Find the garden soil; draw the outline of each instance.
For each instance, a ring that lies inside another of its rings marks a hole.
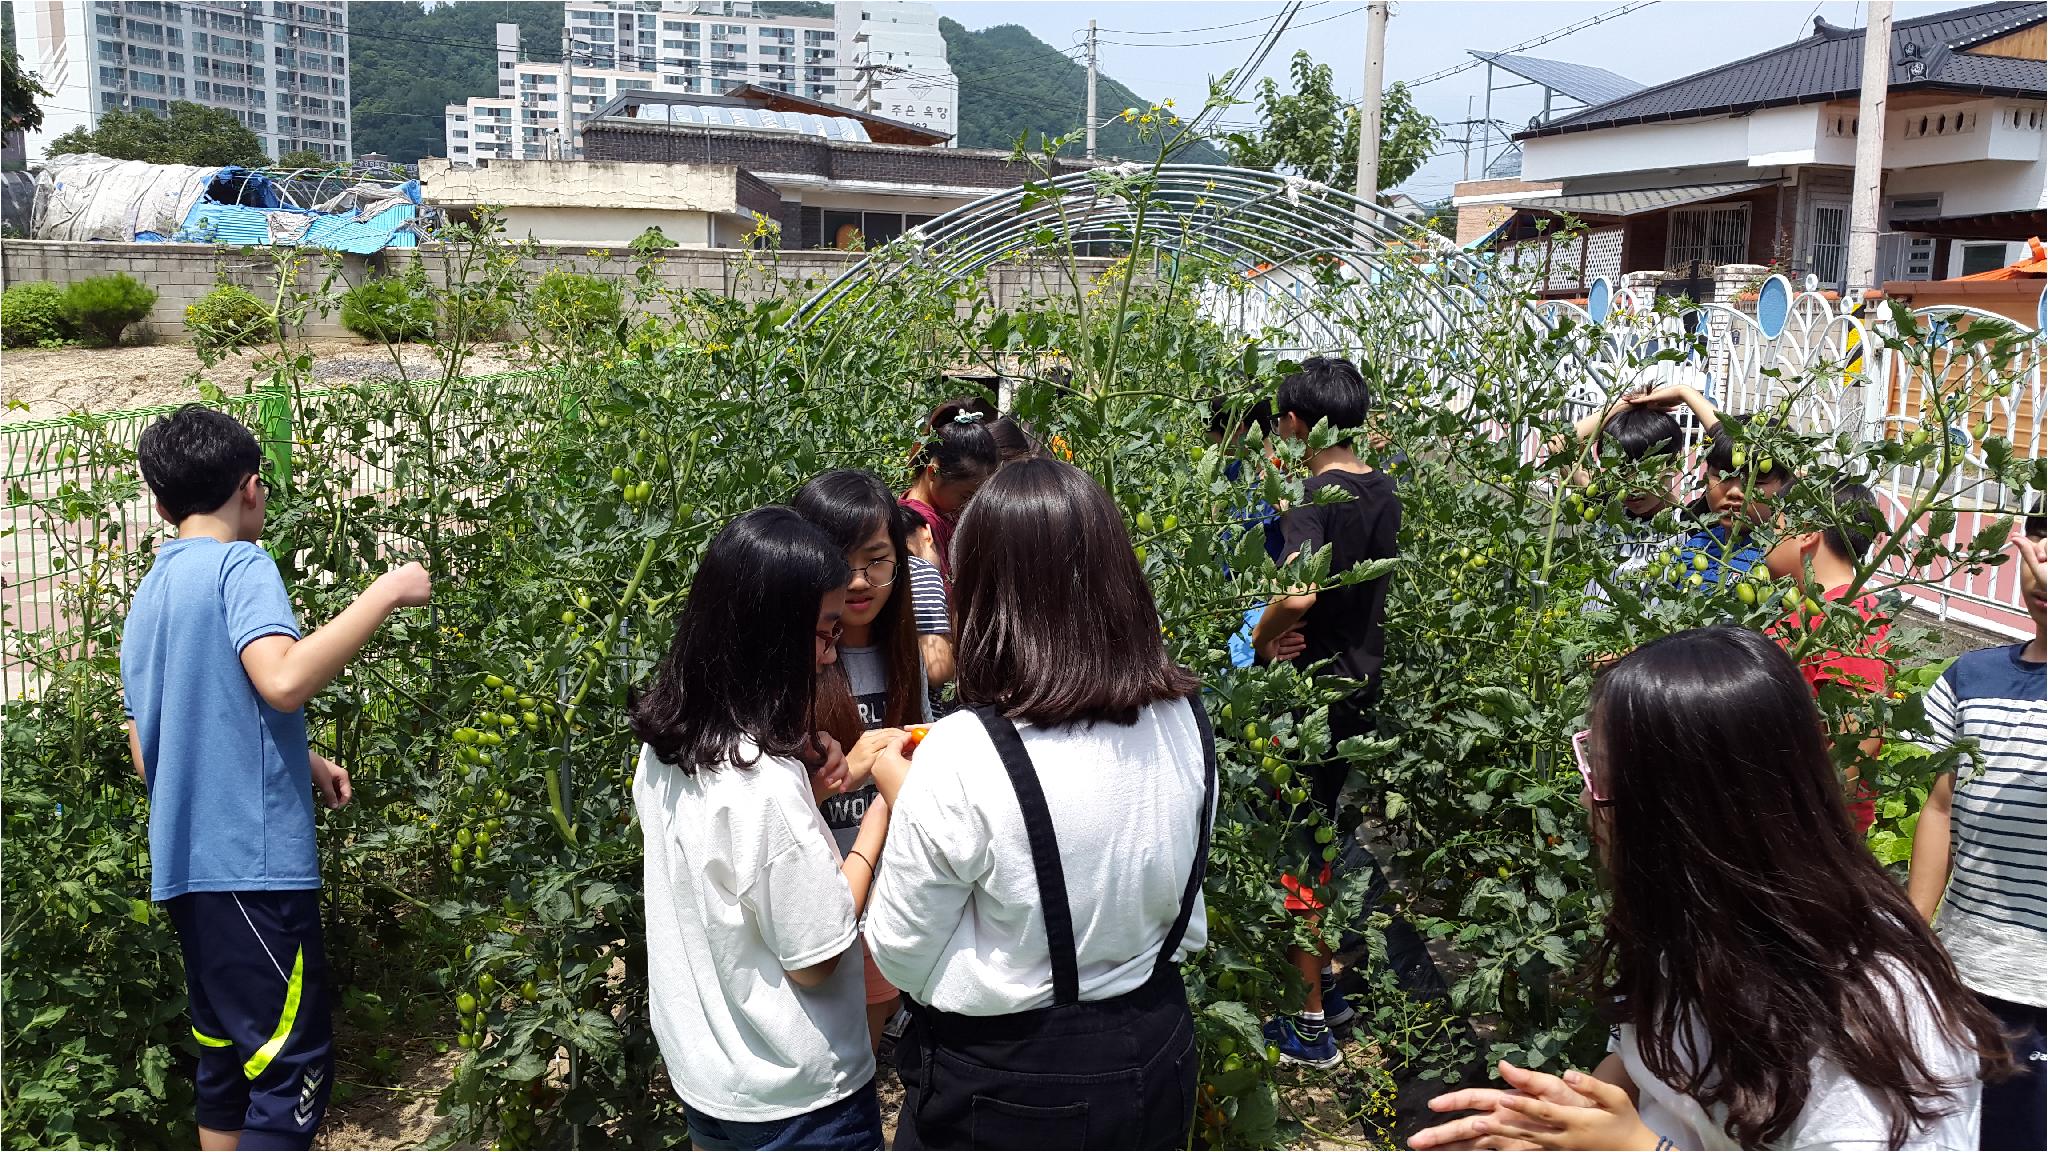
[[[189,344],[162,343],[111,348],[10,349],[0,354],[0,423],[9,424],[53,418],[75,411],[112,412],[141,407],[176,404],[199,399],[198,381],[210,381],[231,394],[243,392],[261,352],[253,351],[233,355],[208,370]],[[313,357],[312,385],[319,388],[362,379],[398,377],[398,366],[387,347],[349,338],[315,338],[303,345]],[[514,345],[481,345],[470,359],[467,374],[478,375],[511,370]],[[439,365],[426,347],[403,348],[404,375],[415,378],[439,376]]]

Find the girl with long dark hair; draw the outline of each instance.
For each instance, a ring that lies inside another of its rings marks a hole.
[[[941,719],[917,749],[918,771],[899,798],[867,928],[868,944],[883,972],[911,1001],[911,1023],[895,1052],[905,1089],[896,1147],[1185,1148],[1198,1063],[1179,962],[1208,940],[1201,890],[1216,792],[1213,743],[1192,675],[1172,662],[1164,648],[1156,606],[1114,502],[1084,472],[1043,457],[1010,464],[987,483],[966,514],[954,546],[959,695],[969,709]],[[896,749],[883,749],[874,770],[903,772]]]
[[[845,556],[816,528],[788,508],[766,507],[738,517],[712,540],[694,577],[670,650],[630,712],[633,730],[644,742],[633,789],[644,842],[649,982],[653,1029],[684,1107],[694,1147],[877,1148],[883,1139],[864,1009],[861,964],[849,959],[901,777],[900,758],[876,767],[878,793],[843,861],[817,803],[848,773],[836,743],[818,729],[818,674],[834,661],[848,588]]]
[[[1605,935],[1594,961],[1619,1016],[1613,1051],[1593,1075],[1572,1071],[1561,1079],[1501,1065],[1512,1090],[1474,1089],[1433,1099],[1436,1111],[1484,1110],[1417,1134],[1415,1148],[1976,1148],[1982,1075],[2000,1070],[2006,1059],[1996,1023],[1964,989],[1950,960],[1905,895],[1870,855],[1848,817],[1819,713],[1797,668],[1778,645],[1753,631],[1726,626],[1686,631],[1651,642],[1615,663],[1594,688],[1587,730],[1574,738],[1593,834],[1612,894]]]
[[[916,476],[900,502],[919,516],[924,529],[911,540],[912,549],[939,568],[942,577],[952,579],[951,540],[960,515],[975,493],[1002,464],[1001,450],[989,427],[997,418],[993,406],[982,400],[963,398],[942,403],[926,421],[927,435],[911,462]]]
[[[909,586],[904,526],[894,497],[881,479],[863,470],[841,469],[820,474],[799,491],[790,505],[840,549],[849,572],[836,664],[821,673],[821,694],[845,703],[826,712],[855,722],[831,733],[846,747],[854,775],[864,775],[876,750],[899,739],[908,726],[930,722],[929,702]],[[822,805],[826,820],[843,853],[851,850],[878,792],[873,783],[829,797]],[[901,997],[865,955],[867,1017],[871,1041],[878,1046]]]

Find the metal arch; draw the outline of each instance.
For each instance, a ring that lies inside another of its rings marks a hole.
[[[1142,239],[1179,251],[1211,256],[1252,254],[1277,263],[1307,247],[1326,248],[1330,233],[1412,243],[1419,230],[1408,220],[1338,189],[1272,173],[1212,165],[1166,165],[1154,170],[1126,166],[1108,171],[1120,175],[1149,175],[1141,190],[1150,202],[1164,202],[1172,230],[1151,216]],[[798,310],[792,322],[800,326],[866,303],[877,289],[915,275],[938,275],[948,285],[1018,250],[1029,250],[1028,239],[1042,227],[1066,222],[1069,243],[1129,243],[1137,214],[1128,202],[1102,186],[1099,168],[995,193],[925,223],[820,288]],[[1197,237],[1251,211],[1262,216],[1260,227],[1236,230],[1260,235],[1269,247],[1246,244],[1165,244],[1182,233]],[[1441,238],[1431,245],[1437,264],[1461,279],[1477,276],[1478,265]],[[1384,264],[1376,248],[1355,244],[1346,263],[1371,267]],[[1026,197],[1050,194],[1044,201],[1025,207]],[[1196,220],[1186,213],[1192,207],[1207,214]]]

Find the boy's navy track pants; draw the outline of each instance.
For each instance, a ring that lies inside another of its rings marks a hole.
[[[317,888],[304,890],[187,893],[164,903],[178,935],[186,969],[193,1036],[200,1049],[197,1079],[197,1121],[203,1128],[242,1132],[240,1149],[308,1149],[327,1108],[333,1077],[330,991]]]

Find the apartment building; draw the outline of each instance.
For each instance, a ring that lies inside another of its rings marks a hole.
[[[546,61],[521,61],[518,24],[497,25],[498,92],[446,107],[445,155],[457,165],[492,159],[572,159],[580,156],[580,128],[615,96],[637,90],[721,96],[748,84],[828,103],[839,104],[842,85],[834,21],[822,18],[759,14],[748,0],[572,0],[564,6],[563,50]]]
[[[351,158],[346,4],[337,0],[244,0],[206,3],[12,0],[18,51],[25,67],[35,70],[52,95],[41,102],[45,124],[27,139],[27,153],[39,157],[46,141],[74,128],[96,124],[99,116],[112,109],[165,113],[173,101],[184,101],[228,111],[260,137],[272,158],[307,148],[335,161]]]
[[[877,2],[845,2],[835,5],[838,40],[849,83],[842,85],[844,98],[836,101],[847,108],[918,125],[957,140],[959,83],[949,64],[936,9],[927,3]]]

